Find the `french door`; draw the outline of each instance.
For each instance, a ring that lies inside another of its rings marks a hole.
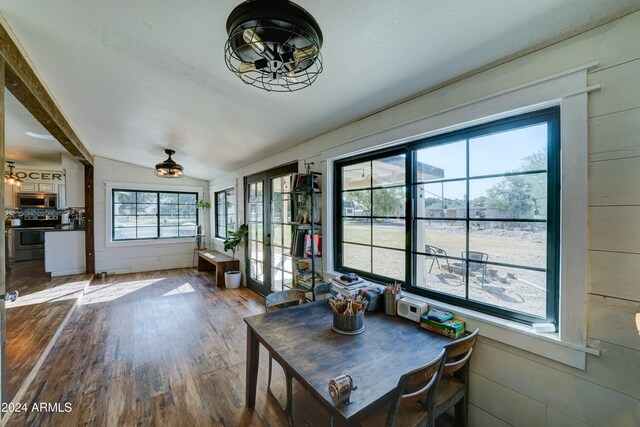
[[[288,165],[245,177],[245,222],[248,227],[248,243],[246,253],[246,270],[247,284],[249,288],[263,295],[291,286],[293,278],[292,267],[292,261],[290,256],[291,224],[293,208],[287,186],[292,174],[298,171],[297,163]]]

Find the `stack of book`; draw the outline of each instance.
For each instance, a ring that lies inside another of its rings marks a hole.
[[[311,290],[313,286],[313,273],[311,269],[310,261],[304,260],[298,260],[295,269],[294,283],[299,286]],[[322,282],[323,278],[321,274],[317,271],[315,273],[315,282],[316,286]]]
[[[346,297],[354,297],[359,294],[361,290],[368,289],[375,285],[371,283],[360,278],[356,280],[351,282],[342,280],[337,277],[330,280],[331,286],[330,292],[334,295],[341,294]]]
[[[428,330],[453,338],[457,338],[463,335],[465,331],[465,322],[454,318],[452,313],[433,308],[428,312],[420,317],[420,326]]]

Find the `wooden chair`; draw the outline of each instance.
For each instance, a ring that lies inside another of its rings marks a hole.
[[[289,307],[295,305],[297,305],[306,300],[305,291],[294,289],[292,290],[285,290],[269,294],[265,298],[265,307],[267,314],[273,306]],[[268,392],[273,398],[281,409],[285,413],[288,418],[289,424],[292,425],[292,375],[285,370],[286,390],[286,403],[284,408],[280,403],[271,389],[272,367],[273,359],[271,354],[269,354],[268,383]]]
[[[313,292],[314,300],[317,300],[319,296],[323,296],[329,293],[330,291],[330,283],[322,283],[314,287]]]
[[[479,332],[477,328],[474,332],[445,346],[446,354],[442,377],[440,381],[435,399],[435,416],[436,418],[454,406],[455,424],[457,427],[468,426],[468,391],[469,361],[473,351],[473,348]]]
[[[402,376],[399,380],[393,399],[388,407],[388,412],[379,411],[363,422],[361,426],[381,426],[383,421],[385,427],[408,426],[420,426],[435,427],[435,403],[438,386],[443,370],[446,351],[443,349],[437,357],[426,365]]]

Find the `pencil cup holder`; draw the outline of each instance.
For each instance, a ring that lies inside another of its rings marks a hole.
[[[349,316],[342,315],[337,313],[333,313],[333,327],[339,331],[350,332],[361,331],[364,327],[364,311],[355,315]]]
[[[394,294],[386,293],[384,294],[385,310],[385,314],[390,315],[397,315],[397,302],[399,298],[399,294]]]

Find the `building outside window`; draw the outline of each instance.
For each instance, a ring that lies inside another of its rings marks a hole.
[[[489,123],[448,134],[409,143],[401,147],[336,162],[336,222],[337,226],[336,267],[337,271],[353,271],[380,282],[401,281],[410,292],[526,323],[545,321],[558,322],[559,209],[559,108],[552,108]]]
[[[229,188],[215,193],[215,235],[217,238],[226,239],[229,231],[235,231],[235,188]]]
[[[189,192],[144,191],[120,189],[112,189],[112,208],[113,218],[112,225],[112,241],[195,237],[198,221],[198,216],[196,205],[198,194]]]

